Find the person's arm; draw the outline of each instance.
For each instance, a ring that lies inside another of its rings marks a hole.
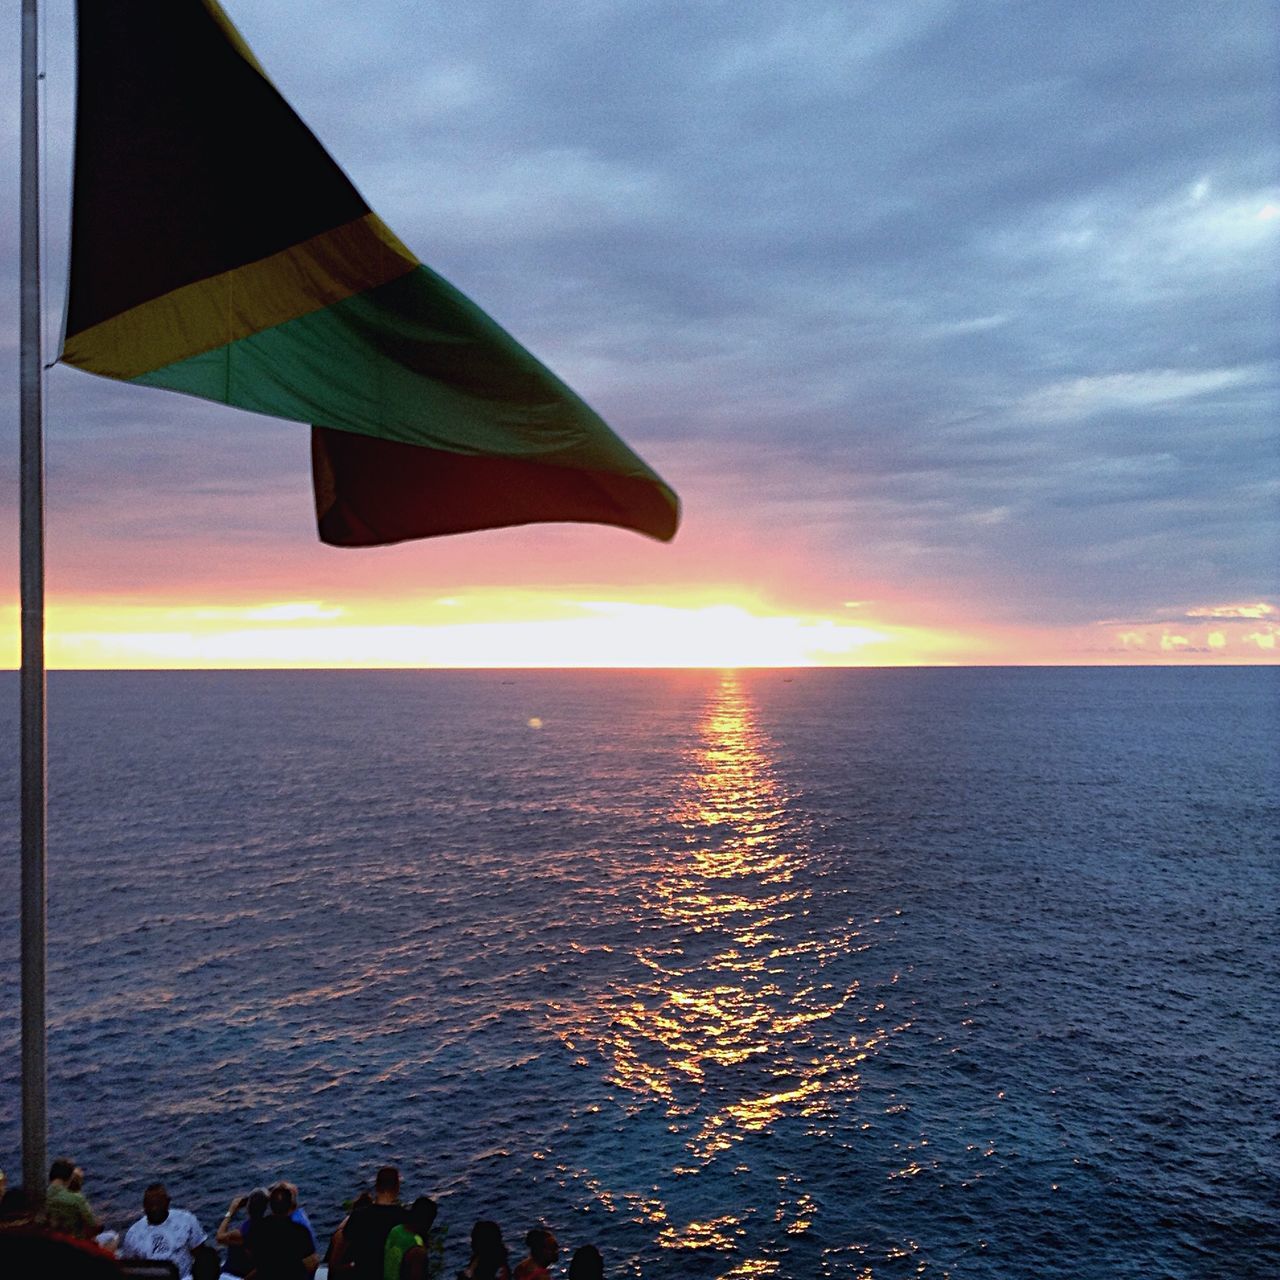
[[[297,1207],[294,1211],[295,1216],[294,1220],[305,1229],[310,1239],[311,1248],[313,1252],[318,1254],[318,1241],[313,1228],[305,1212],[301,1207]]]
[[[84,1239],[91,1240],[103,1230],[103,1224],[94,1213],[86,1198],[81,1195],[80,1206],[81,1211],[80,1218],[80,1234]]]
[[[353,1274],[352,1266],[348,1259],[347,1228],[350,1219],[349,1215],[339,1226],[332,1237],[329,1259],[329,1276],[334,1280],[340,1280]]]
[[[427,1248],[421,1245],[414,1245],[405,1252],[402,1260],[399,1280],[428,1280],[429,1274],[429,1253]]]
[[[142,1259],[146,1255],[139,1250],[135,1224],[126,1230],[120,1245],[118,1256],[122,1259]]]
[[[232,1221],[237,1213],[244,1207],[248,1200],[248,1196],[238,1196],[231,1201],[227,1212],[217,1229],[215,1235],[216,1244],[223,1246],[243,1244],[243,1235],[241,1231],[231,1225]]]
[[[320,1260],[318,1253],[314,1252],[302,1260],[302,1264],[306,1271],[308,1276],[313,1275],[319,1266]]]
[[[201,1226],[194,1214],[188,1214],[188,1232],[187,1249],[192,1252],[207,1241],[207,1234]]]

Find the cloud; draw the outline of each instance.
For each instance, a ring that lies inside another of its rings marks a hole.
[[[1186,370],[1161,369],[1081,378],[1051,385],[1025,398],[1015,410],[1024,418],[1054,423],[1075,422],[1094,414],[1128,410],[1143,410],[1205,395],[1241,384],[1258,376],[1257,371],[1245,369]]]
[[[255,607],[244,611],[243,616],[248,621],[311,621],[319,619],[330,619],[342,616],[345,610],[340,607],[326,605],[318,601],[299,601],[295,602],[284,602]]]
[[[1173,605],[1154,610],[1143,619],[1103,619],[1101,625],[1133,627],[1164,625],[1182,623],[1214,623],[1230,627],[1236,624],[1246,625],[1261,620],[1280,619],[1280,606],[1266,601],[1246,603],[1199,605]]]
[[[1230,661],[1249,661],[1274,651],[1280,630],[1280,607],[1269,601],[1165,606],[1144,617],[1111,618],[1101,621],[1097,626],[1112,632],[1118,650],[1136,655],[1157,652],[1170,656],[1202,655]]]
[[[1186,618],[1203,618],[1222,621],[1253,620],[1277,617],[1280,613],[1280,607],[1266,602],[1259,602],[1248,604],[1236,604],[1194,607],[1186,611]]]

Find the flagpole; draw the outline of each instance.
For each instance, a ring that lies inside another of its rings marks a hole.
[[[20,557],[21,657],[21,1033],[23,1181],[29,1191],[40,1191],[45,1185],[47,1129],[46,976],[46,793],[47,761],[44,626],[45,533],[39,219],[38,0],[22,0],[22,31],[20,217],[21,272],[20,295]]]

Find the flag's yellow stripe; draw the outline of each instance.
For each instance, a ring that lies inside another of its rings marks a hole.
[[[127,380],[228,344],[324,308],[404,275],[418,267],[418,260],[373,213],[263,259],[176,289],[69,337],[62,354],[62,362],[105,376]]]
[[[241,57],[262,76],[267,83],[272,83],[260,63],[239,32],[230,21],[216,0],[203,0],[204,7],[227,40]]]

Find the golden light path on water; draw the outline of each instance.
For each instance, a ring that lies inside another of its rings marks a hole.
[[[725,672],[704,706],[686,778],[669,817],[682,838],[659,852],[640,882],[637,915],[645,922],[634,957],[649,977],[611,984],[593,1005],[578,1005],[559,1033],[570,1049],[592,1041],[608,1063],[607,1084],[638,1108],[660,1105],[685,1154],[675,1175],[695,1175],[718,1161],[737,1162],[736,1145],[783,1122],[802,1121],[819,1138],[834,1139],[829,1127],[860,1087],[860,1065],[905,1026],[880,1025],[884,1004],[858,1005],[861,982],[848,977],[850,957],[873,947],[864,929],[846,920],[839,929],[809,927],[814,888],[802,824],[787,812],[789,796],[775,774],[769,740],[758,725],[747,689],[734,672]],[[620,1197],[585,1169],[580,1175],[605,1202],[626,1199],[628,1209],[653,1225],[659,1245],[671,1250],[712,1250],[732,1254],[744,1247],[744,1206],[727,1199],[718,1212],[681,1220],[654,1190]],[[808,1233],[822,1209],[794,1174],[779,1174],[776,1205],[749,1207],[772,1215],[775,1239]],[[778,1258],[737,1256],[724,1277],[781,1275]],[[857,1028],[851,1033],[822,1030],[834,1018]]]

